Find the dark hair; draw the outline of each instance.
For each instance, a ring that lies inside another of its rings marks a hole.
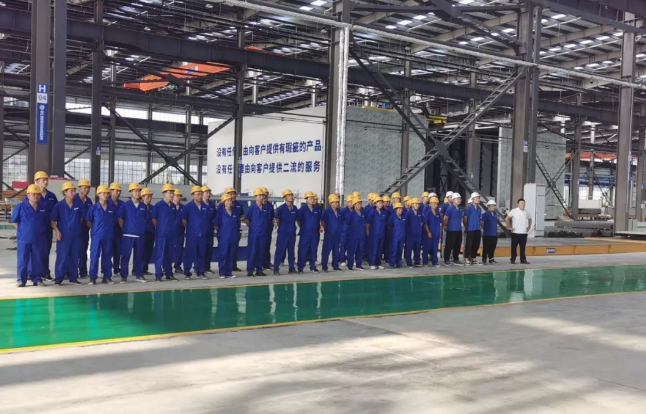
[[[519,199],[518,199],[517,203],[520,203],[521,201],[525,202],[525,199],[521,198]]]

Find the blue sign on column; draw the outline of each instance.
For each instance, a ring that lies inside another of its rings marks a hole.
[[[48,84],[37,84],[37,110],[36,133],[36,144],[47,144],[48,140]]]

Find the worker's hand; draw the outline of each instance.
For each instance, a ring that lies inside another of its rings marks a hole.
[[[427,232],[427,235],[430,240],[432,237],[432,236],[431,232]]]
[[[56,237],[57,241],[63,240],[62,239],[62,235],[60,231],[60,230],[57,229],[56,232]]]

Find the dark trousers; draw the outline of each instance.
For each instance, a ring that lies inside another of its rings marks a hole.
[[[451,260],[451,253],[453,257],[453,261],[458,261],[462,242],[462,231],[447,231],[444,249],[444,261],[447,262]]]
[[[520,257],[521,261],[526,261],[526,255],[525,250],[528,234],[520,234],[512,233],[511,246],[511,261],[515,261],[517,256],[517,247],[520,246]]]
[[[466,231],[466,240],[464,254],[465,258],[468,258],[472,260],[475,260],[477,256],[479,247],[480,247],[481,231],[478,230],[474,231]]]
[[[497,236],[483,236],[483,249],[482,256],[483,262],[487,260],[493,260],[498,238]]]

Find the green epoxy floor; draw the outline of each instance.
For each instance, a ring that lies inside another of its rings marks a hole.
[[[268,325],[304,321],[410,312],[445,308],[509,303],[548,299],[642,291],[646,291],[646,269],[642,266],[613,266],[607,267],[536,270],[439,276],[427,276],[261,285],[205,289],[189,289],[8,300],[0,301],[0,350],[166,334]]]

